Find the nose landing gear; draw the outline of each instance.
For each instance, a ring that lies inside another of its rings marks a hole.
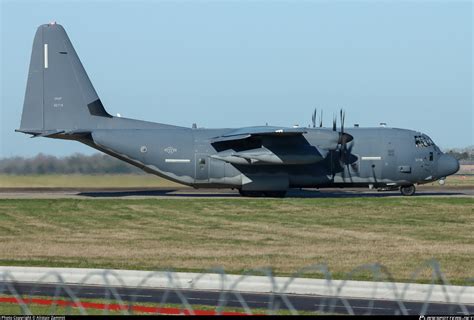
[[[411,196],[415,194],[416,189],[414,185],[405,185],[400,187],[400,191],[403,196]]]

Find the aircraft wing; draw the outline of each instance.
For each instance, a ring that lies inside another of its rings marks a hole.
[[[211,156],[212,158],[238,165],[298,165],[315,163],[322,160],[325,156],[325,152],[321,152],[315,147],[310,145],[302,135],[308,132],[306,128],[296,128],[263,126],[261,127],[251,127],[236,129],[210,140],[218,153]],[[257,138],[250,141],[245,139]],[[266,138],[263,143],[261,138]]]
[[[257,136],[269,136],[280,137],[287,136],[296,136],[301,135],[308,132],[305,128],[291,128],[285,127],[263,126],[258,126],[256,127],[249,127],[237,129],[220,136],[216,137],[211,140],[211,143],[216,143],[228,141],[241,140],[246,139],[250,137]]]

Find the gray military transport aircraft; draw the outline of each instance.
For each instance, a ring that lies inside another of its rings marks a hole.
[[[341,111],[341,127],[337,131],[335,118],[332,127],[324,128],[321,120],[318,127],[313,113],[313,127],[289,127],[259,126],[234,129],[212,129],[190,128],[112,116],[106,111],[80,61],[63,27],[55,22],[39,26],[34,39],[20,129],[16,131],[40,137],[75,140],[140,168],[145,171],[176,182],[198,188],[237,188],[242,196],[284,197],[289,188],[365,187],[389,190],[399,189],[403,195],[414,195],[415,185],[439,180],[442,184],[446,176],[453,174],[459,169],[459,163],[455,158],[442,152],[427,135],[416,131],[384,127],[344,129],[344,115]]]

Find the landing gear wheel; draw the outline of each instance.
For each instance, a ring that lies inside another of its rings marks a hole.
[[[403,196],[411,196],[415,194],[416,189],[414,185],[408,185],[406,186],[402,186],[400,187],[400,191]]]

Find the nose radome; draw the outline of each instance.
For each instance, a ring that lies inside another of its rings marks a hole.
[[[459,170],[459,163],[457,159],[450,155],[446,154],[442,154],[438,161],[438,168],[437,172],[439,177],[445,177],[451,175],[455,173]]]

